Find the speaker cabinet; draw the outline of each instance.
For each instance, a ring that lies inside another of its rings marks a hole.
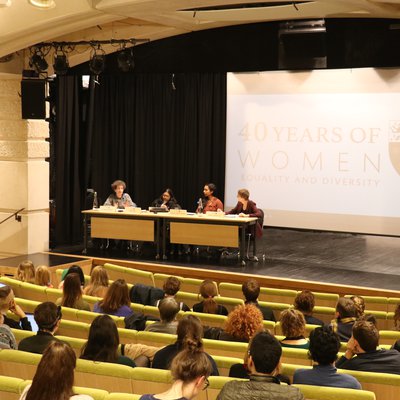
[[[44,79],[23,79],[21,82],[22,111],[22,119],[46,119],[46,108],[45,104],[46,90],[46,83]]]

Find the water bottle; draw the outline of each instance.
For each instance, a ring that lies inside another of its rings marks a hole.
[[[202,198],[199,198],[198,203],[198,212],[201,213],[202,213],[203,209],[203,205]]]
[[[93,209],[98,209],[98,203],[97,192],[94,192],[93,205]]]

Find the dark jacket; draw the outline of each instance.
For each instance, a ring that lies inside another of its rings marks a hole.
[[[304,316],[306,323],[306,324],[317,325],[323,326],[324,324],[325,323],[321,320],[312,316],[313,315],[304,315]]]
[[[248,200],[248,202],[246,210],[243,210],[243,205],[240,201],[237,204],[233,209],[226,213],[227,214],[238,214],[242,213],[246,214],[250,217],[255,217],[259,219],[256,224],[256,237],[261,237],[262,235],[263,214],[262,211],[257,208],[256,203],[251,200]]]
[[[377,349],[379,350],[369,351],[371,352],[361,353],[350,359],[348,359],[343,355],[336,363],[337,368],[352,370],[371,372],[398,374],[400,375],[400,353],[396,350]]]
[[[28,337],[21,340],[18,346],[18,350],[29,352],[33,353],[42,354],[50,342],[55,341],[62,342],[50,333],[41,331],[37,331],[39,332],[34,336]]]
[[[272,376],[250,375],[250,381],[231,381],[226,383],[218,395],[217,400],[297,400],[302,400],[305,398],[298,388],[286,385],[281,385],[278,379]]]
[[[171,361],[180,350],[180,347],[177,341],[175,343],[167,346],[161,349],[155,354],[152,365],[152,368],[161,369],[169,369]],[[213,358],[207,353],[205,353],[210,361],[212,367],[212,371],[211,375],[215,376],[219,376],[218,368]]]
[[[14,320],[15,319],[10,318],[5,315],[4,316],[4,324],[9,326],[11,328],[23,330],[32,331],[32,328],[30,323],[27,317],[21,318],[19,322]]]
[[[267,320],[275,322],[276,320],[272,309],[268,307],[264,306],[260,306],[258,302],[256,301],[257,302],[246,301],[245,304],[250,304],[254,305],[260,310],[263,315],[263,320]]]
[[[149,305],[153,306],[157,300],[164,298],[164,291],[161,289],[153,287],[139,283],[137,283],[131,288],[130,293],[130,298],[131,302],[145,305]]]
[[[225,306],[219,305],[218,304],[217,310],[215,314],[228,316],[228,311]],[[195,312],[199,312],[203,313],[203,306],[204,306],[203,302],[199,302],[201,303],[194,304],[193,307],[193,311]]]
[[[330,325],[333,331],[337,333],[339,335],[340,341],[345,342],[349,341],[349,340],[352,335],[352,329],[356,319],[355,317],[348,317],[350,318],[336,319],[332,320]]]
[[[181,207],[177,202],[175,199],[170,199],[166,204],[168,210],[173,209],[181,209]],[[163,199],[161,198],[157,198],[159,199],[154,200],[151,205],[153,207],[161,207],[164,203]]]

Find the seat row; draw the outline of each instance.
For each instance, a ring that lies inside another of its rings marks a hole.
[[[139,395],[146,393],[159,393],[165,391],[171,384],[171,371],[142,368],[131,368],[126,366],[85,360],[77,360],[75,375],[76,392],[90,395],[96,400],[133,400],[138,399]],[[15,400],[33,377],[41,357],[40,355],[11,350],[0,350],[0,392],[2,400]],[[342,398],[349,400],[370,400],[379,399],[372,391],[335,388],[319,387],[304,385],[294,385],[300,388],[306,399],[327,400]],[[196,397],[200,400],[214,400],[225,383],[233,379],[225,377],[209,377],[210,386]],[[85,387],[86,382],[90,382],[92,389]],[[283,366],[289,371],[291,366]],[[111,393],[117,389],[121,393]],[[132,395],[133,391],[137,394]]]
[[[141,283],[161,288],[166,278],[171,275],[150,272],[105,262],[104,267],[107,271],[110,279],[124,279],[129,283]],[[268,302],[293,304],[298,291],[289,289],[281,289],[261,287],[259,300]],[[368,296],[363,296],[368,310],[379,311],[390,313],[394,312],[398,304],[400,304],[400,297]],[[230,298],[242,299],[241,285],[227,282],[221,282],[217,285],[219,290],[219,295]],[[335,308],[339,295],[334,293],[314,292],[316,306],[329,307]],[[173,275],[181,281],[181,291],[195,294],[199,293],[199,288],[204,279],[189,278]],[[352,294],[347,295],[349,298]]]

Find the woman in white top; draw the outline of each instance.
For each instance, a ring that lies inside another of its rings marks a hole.
[[[76,400],[93,400],[92,396],[73,394],[74,370],[76,366],[76,356],[70,345],[66,343],[57,341],[52,341],[44,352],[33,379],[32,384],[26,387],[21,395],[20,400],[67,400],[71,399]]]

